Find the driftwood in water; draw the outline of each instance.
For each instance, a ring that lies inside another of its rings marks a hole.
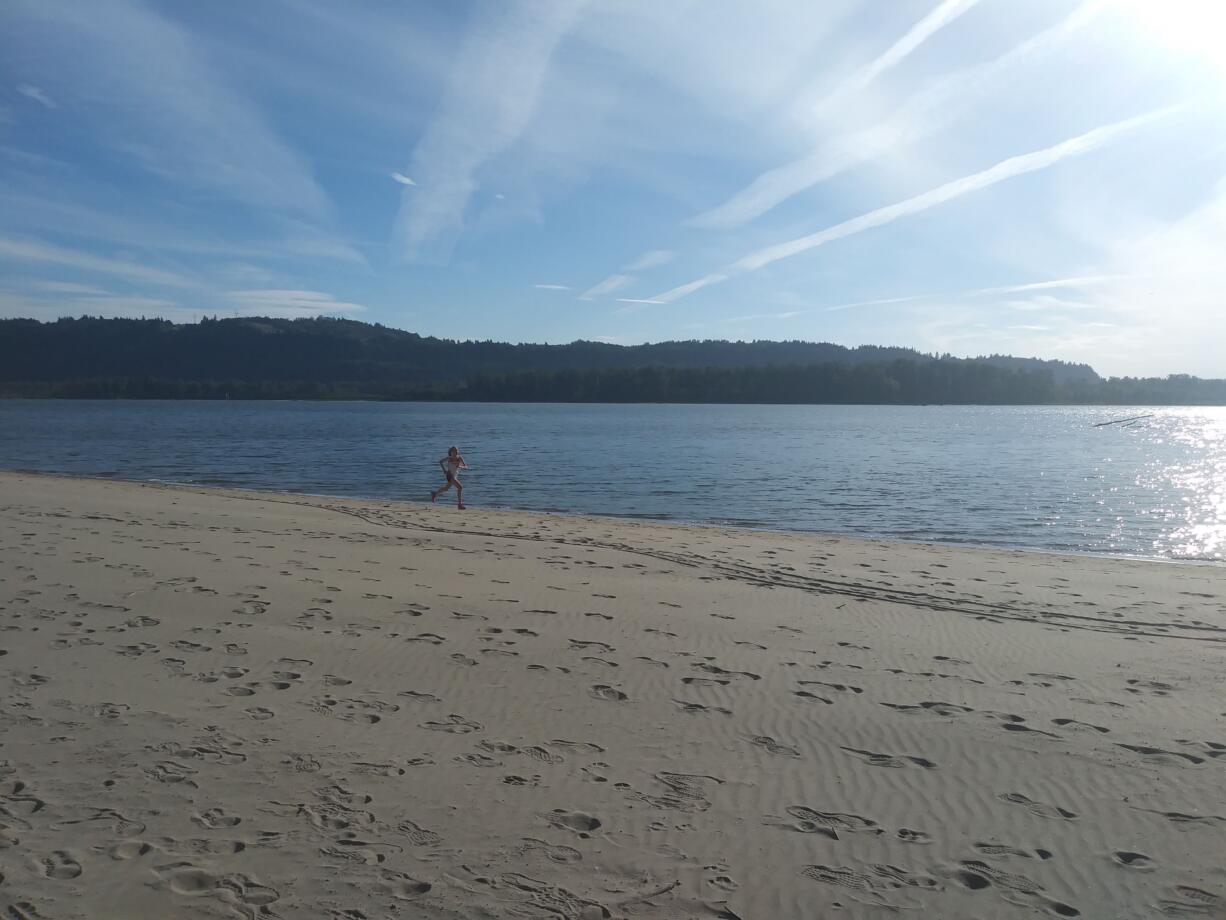
[[[1110,425],[1121,424],[1127,422],[1131,422],[1154,417],[1153,413],[1098,423],[1096,423],[1091,427],[1101,427]]]

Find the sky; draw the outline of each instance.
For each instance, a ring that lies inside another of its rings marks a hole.
[[[1105,375],[1226,374],[1226,2],[1206,0],[553,0],[179,2],[171,0],[8,0],[0,5],[0,317],[158,316],[184,323],[206,316],[342,316],[446,338],[560,343],[581,339],[627,344],[674,339],[780,339],[905,346],[965,356],[999,353],[1087,362]]]

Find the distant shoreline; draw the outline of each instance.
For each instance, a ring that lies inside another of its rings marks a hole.
[[[0,320],[0,395],[36,397],[369,400],[699,404],[1068,405],[1226,405],[1226,381],[1175,373],[1164,377],[1101,377],[1089,364],[996,354],[968,357],[922,353],[913,348],[795,341],[672,341],[630,346],[584,341],[553,345],[439,339],[377,325],[338,319],[206,318],[197,323],[81,317],[46,323],[25,319]]]

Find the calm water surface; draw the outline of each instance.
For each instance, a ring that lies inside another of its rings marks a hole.
[[[474,469],[463,476],[471,505],[1054,550],[1226,561],[1226,408],[579,405],[257,402],[23,401],[0,401],[0,468],[419,501],[443,480],[435,461],[456,443]],[[1095,423],[1145,413],[1155,416],[1131,424],[1094,427]]]

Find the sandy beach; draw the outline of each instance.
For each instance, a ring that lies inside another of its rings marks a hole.
[[[90,918],[743,918],[890,917],[906,912],[937,918],[1226,916],[1226,567],[892,543],[276,494],[247,493],[0,473],[0,910],[12,920]]]

